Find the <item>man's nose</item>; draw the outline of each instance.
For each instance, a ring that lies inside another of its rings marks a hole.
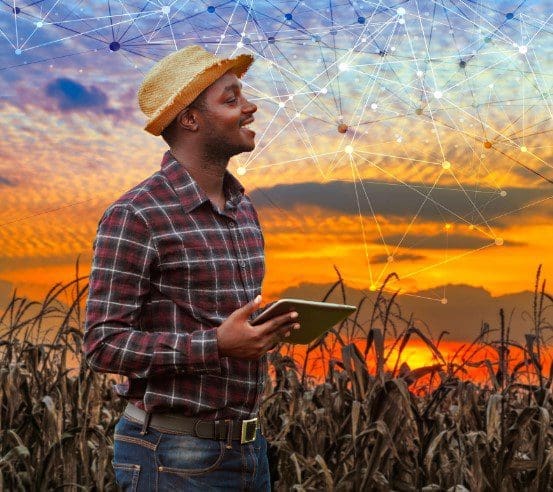
[[[256,104],[253,103],[247,100],[245,100],[245,104],[242,110],[244,113],[248,113],[252,114],[256,112],[258,108],[257,108]]]

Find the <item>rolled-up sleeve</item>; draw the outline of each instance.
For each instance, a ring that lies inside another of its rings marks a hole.
[[[109,208],[100,221],[94,246],[94,252],[89,284],[83,349],[87,361],[92,369],[99,372],[115,373],[135,378],[146,378],[165,374],[186,373],[219,374],[220,370],[217,341],[217,328],[188,332],[184,329],[178,333],[165,332],[161,327],[150,327],[146,330],[140,330],[139,318],[142,306],[150,292],[151,271],[158,262],[158,253],[147,223],[131,205],[117,204]]]

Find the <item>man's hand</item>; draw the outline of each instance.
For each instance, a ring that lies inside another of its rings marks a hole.
[[[233,312],[217,329],[218,348],[220,356],[232,357],[246,359],[258,359],[285,337],[290,335],[290,329],[297,329],[301,326],[295,320],[299,314],[293,311],[270,319],[264,323],[254,326],[249,323],[249,317],[258,309],[261,302],[261,296],[257,296],[254,300]]]

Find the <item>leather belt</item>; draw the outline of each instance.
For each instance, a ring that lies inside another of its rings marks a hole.
[[[230,439],[235,440],[239,440],[241,444],[249,443],[255,440],[256,436],[256,431],[259,427],[259,420],[256,418],[245,420],[204,420],[177,415],[174,413],[154,413],[150,414],[130,403],[128,403],[124,411],[125,416],[146,426],[150,425],[155,428],[189,434],[199,438],[221,440],[228,440],[230,435]]]

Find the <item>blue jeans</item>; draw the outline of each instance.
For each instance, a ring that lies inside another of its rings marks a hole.
[[[243,445],[238,441],[232,441],[232,449],[227,449],[227,441],[203,439],[175,432],[162,432],[150,426],[145,435],[141,435],[142,425],[122,415],[115,428],[113,465],[117,482],[123,491],[137,491],[141,492],[174,490],[183,491],[270,491],[270,482],[266,440],[258,430],[255,441]]]

